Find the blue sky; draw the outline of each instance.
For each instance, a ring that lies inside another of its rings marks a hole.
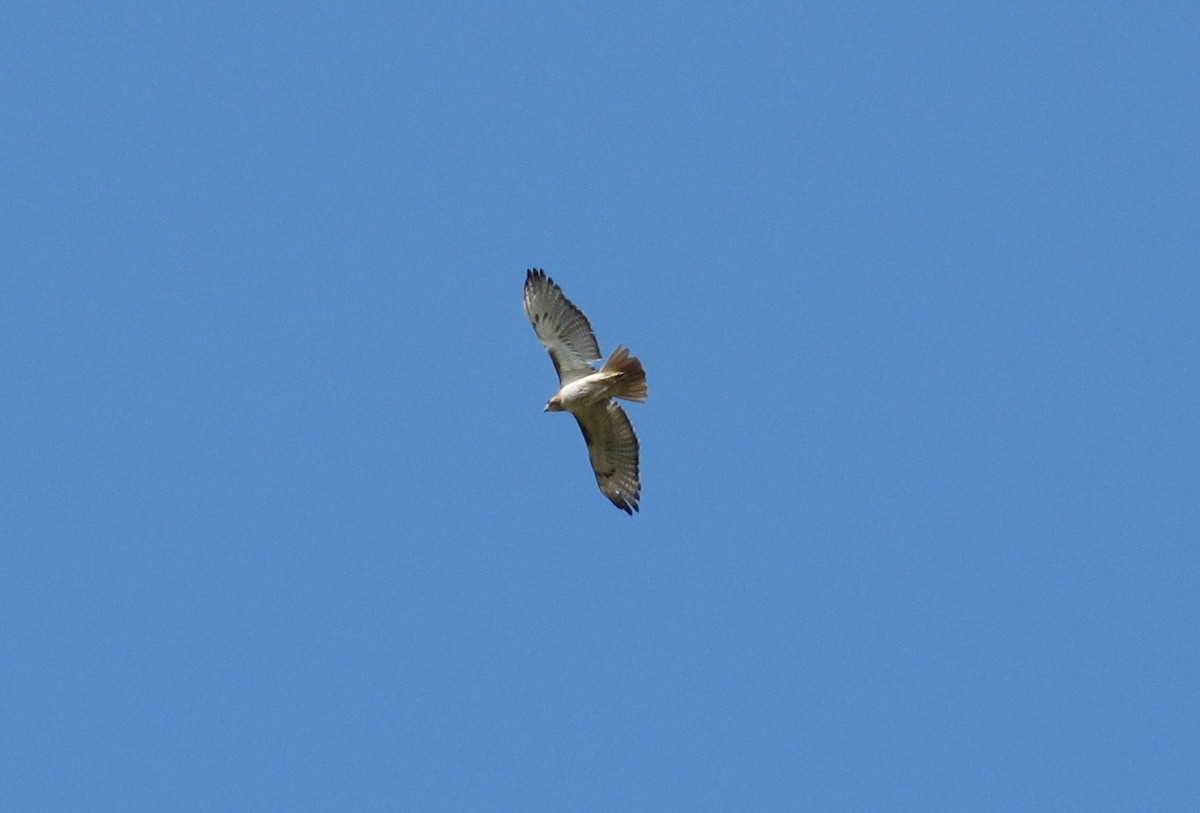
[[[13,4],[0,13],[0,536],[0,806],[7,810],[1196,810],[1200,777],[1200,476],[1200,228],[1200,12],[1188,3],[824,4],[654,4]],[[643,446],[643,511],[628,518],[598,494],[574,420],[541,411],[557,382],[520,306],[525,268],[544,267],[591,318],[604,352],[625,343],[648,368],[650,401],[628,407]]]

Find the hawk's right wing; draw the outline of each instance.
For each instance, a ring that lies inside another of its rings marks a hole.
[[[611,400],[574,413],[587,443],[590,460],[599,488],[612,503],[629,514],[639,510],[640,488],[639,463],[639,443],[630,421],[621,406]]]
[[[560,380],[560,386],[594,372],[591,363],[601,358],[598,344],[587,318],[563,293],[557,284],[541,270],[531,269],[527,273],[524,291],[524,307],[539,339],[549,352]]]

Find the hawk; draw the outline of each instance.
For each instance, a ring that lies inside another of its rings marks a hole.
[[[599,490],[616,506],[630,515],[639,510],[640,488],[639,465],[639,442],[627,415],[614,398],[645,403],[648,393],[646,377],[641,362],[620,345],[598,371],[591,365],[602,358],[596,338],[586,317],[564,294],[559,286],[542,270],[532,269],[527,272],[524,290],[524,307],[538,337],[549,353],[559,378],[560,388],[547,404],[544,411],[567,411],[574,415],[582,431]]]

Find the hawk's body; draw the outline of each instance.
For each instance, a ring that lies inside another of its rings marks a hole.
[[[644,402],[647,396],[646,377],[640,361],[620,345],[599,371],[591,365],[602,357],[592,329],[583,313],[566,298],[557,284],[541,270],[528,270],[524,292],[525,310],[539,338],[548,351],[559,377],[560,389],[546,405],[546,411],[569,411],[576,417],[588,447],[590,460],[600,490],[618,507],[630,514],[639,509],[640,485],[637,439],[626,413],[612,398]]]

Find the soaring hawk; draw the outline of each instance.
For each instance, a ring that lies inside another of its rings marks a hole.
[[[639,465],[639,442],[627,415],[614,398],[644,403],[648,393],[646,377],[641,362],[619,345],[599,371],[591,365],[602,358],[596,338],[586,317],[563,293],[560,287],[540,269],[531,269],[527,273],[524,289],[524,307],[539,339],[548,351],[559,377],[560,389],[546,404],[545,411],[566,411],[573,414],[582,430],[597,483],[602,493],[615,505],[629,514],[639,510],[640,488]]]

